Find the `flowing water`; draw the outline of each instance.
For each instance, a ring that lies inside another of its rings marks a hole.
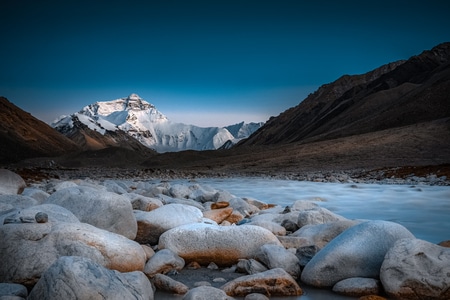
[[[296,200],[314,200],[320,205],[332,211],[349,219],[387,220],[401,224],[411,231],[416,237],[434,243],[438,243],[445,240],[450,240],[450,186],[404,185],[362,184],[320,183],[301,181],[264,179],[258,178],[233,178],[221,179],[212,178],[208,179],[197,179],[196,183],[227,191],[238,197],[251,197],[269,203],[277,204],[283,206],[290,206]],[[349,297],[343,297],[327,291],[303,287],[306,295],[300,296],[302,300],[343,299],[356,299]],[[182,299],[177,297],[157,292],[155,299]],[[282,299],[287,300],[300,299],[296,297],[282,297],[270,299]]]

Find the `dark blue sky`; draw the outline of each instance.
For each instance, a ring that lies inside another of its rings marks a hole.
[[[18,106],[48,123],[60,115],[74,112],[93,102],[110,100],[136,93],[153,104],[171,120],[206,126],[234,124],[239,121],[263,121],[297,104],[321,85],[335,80],[345,74],[362,74],[386,63],[411,57],[450,39],[450,1],[344,1],[247,1],[221,0],[199,1],[137,1],[7,0],[1,2],[0,93]]]

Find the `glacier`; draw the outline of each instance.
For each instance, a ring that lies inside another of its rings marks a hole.
[[[103,135],[108,131],[116,131],[121,130],[137,140],[142,144],[160,153],[167,152],[174,152],[188,150],[213,150],[221,148],[225,144],[233,144],[249,136],[263,125],[263,123],[247,123],[243,122],[225,127],[202,127],[180,123],[172,122],[152,104],[144,100],[138,95],[133,93],[126,97],[108,101],[99,101],[89,105],[74,114],[61,116],[50,125],[62,133],[69,128],[73,128],[75,123],[80,122],[90,129],[98,132]]]

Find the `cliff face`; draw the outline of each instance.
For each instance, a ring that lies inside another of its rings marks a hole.
[[[345,75],[333,82],[322,86],[298,105],[269,120],[265,125],[238,146],[283,144],[295,142],[305,143],[315,141],[325,140],[366,133],[450,117],[450,43],[444,43],[409,59],[388,64],[362,75]]]
[[[22,110],[10,102],[5,97],[0,97],[0,163],[6,163],[13,162],[28,158],[42,156],[56,156],[71,152],[78,150],[78,146],[68,138],[61,134],[45,123],[32,116],[32,115]]]

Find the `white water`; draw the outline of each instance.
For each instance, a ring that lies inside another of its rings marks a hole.
[[[349,219],[387,220],[399,223],[407,228],[418,238],[434,243],[438,243],[445,240],[450,240],[450,186],[402,185],[358,184],[320,183],[301,181],[275,180],[255,178],[212,179],[197,179],[196,183],[203,185],[208,185],[216,189],[226,190],[238,197],[251,197],[265,202],[286,206],[291,205],[294,201],[302,199],[309,200],[316,200],[318,204]],[[300,297],[290,297],[270,298],[275,299],[290,300],[294,299],[311,300],[336,299],[342,300],[355,298],[340,296],[329,291],[302,287],[306,294]],[[154,299],[182,299],[177,297],[158,293]]]

